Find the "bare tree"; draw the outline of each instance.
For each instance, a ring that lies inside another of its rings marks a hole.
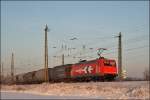
[[[149,69],[150,68],[146,68],[144,72],[143,71],[144,77],[144,79],[148,81],[150,80]]]

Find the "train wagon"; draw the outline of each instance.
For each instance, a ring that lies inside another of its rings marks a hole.
[[[36,71],[35,76],[33,78],[34,83],[41,83],[45,81],[44,75],[44,71],[46,70],[42,69],[39,69],[41,70]],[[51,69],[53,68],[48,68],[48,71],[49,81],[51,81]]]
[[[14,80],[16,84],[21,84],[25,82],[24,79],[24,75],[26,74],[22,73],[24,74],[19,74],[15,76],[15,80]]]
[[[45,80],[44,75],[44,69],[40,69],[40,70],[28,72],[27,73],[19,74],[14,77],[14,82],[17,84],[28,84],[37,83],[41,83],[45,81],[44,78]],[[49,74],[49,81],[51,81],[51,68],[48,68]]]
[[[29,84],[33,83],[34,80],[33,79],[35,76],[36,71],[32,71],[32,72],[25,73],[23,78],[24,82],[25,83]]]
[[[71,77],[70,71],[71,73],[71,68],[72,64],[66,64],[68,65],[63,65],[57,66],[53,68],[52,67],[51,76],[52,81],[56,82],[65,81],[69,81]]]
[[[94,59],[96,60],[86,61],[78,63],[72,65],[71,74],[71,78],[77,81],[88,81],[93,80],[95,81],[102,80],[106,79],[104,80],[113,80],[117,75],[117,69],[115,60],[112,60],[101,57],[102,58]]]

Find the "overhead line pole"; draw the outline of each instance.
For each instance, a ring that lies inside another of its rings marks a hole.
[[[3,68],[4,65],[2,61],[1,72],[1,76],[4,77],[4,73]]]
[[[0,77],[2,74],[2,64],[0,62]]]
[[[62,54],[62,65],[64,65],[64,54]]]
[[[12,52],[11,64],[11,75],[12,83],[14,80],[13,81],[14,74],[14,54]]]
[[[45,31],[45,56],[44,63],[45,61],[44,66],[44,70],[45,82],[49,82],[48,69],[48,45],[47,40],[48,42],[47,38],[48,26],[46,24]]]
[[[118,41],[118,68],[119,80],[122,80],[122,37],[121,32],[119,32]]]
[[[62,65],[64,65],[64,51],[62,55]],[[62,50],[63,52],[64,50],[65,49],[62,43],[62,48],[61,48]]]
[[[0,81],[2,84],[3,78],[3,62],[0,66]]]

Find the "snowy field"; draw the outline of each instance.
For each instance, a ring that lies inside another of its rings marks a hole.
[[[25,93],[11,92],[1,92],[1,100],[5,99],[3,100],[10,99],[53,99],[51,100],[56,99],[91,99],[89,100],[94,99],[100,99],[100,97],[89,97],[75,96],[59,96],[45,95],[41,95],[35,94]]]
[[[12,97],[17,98],[22,98],[27,97],[27,99],[41,98],[46,99],[69,99],[150,99],[149,90],[149,82],[147,81],[132,81],[128,82],[98,82],[80,83],[48,83],[29,85],[2,85],[1,88],[1,95],[2,99],[4,98],[9,99],[10,96],[13,99]],[[28,95],[30,96],[27,96]]]

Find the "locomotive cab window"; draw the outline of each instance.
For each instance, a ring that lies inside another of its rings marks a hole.
[[[104,60],[104,66],[116,66],[116,63],[114,61],[110,61],[106,60],[105,62]]]

